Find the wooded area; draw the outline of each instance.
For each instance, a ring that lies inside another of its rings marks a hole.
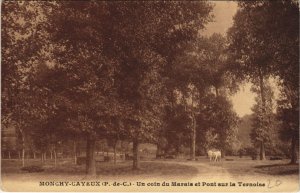
[[[132,169],[139,169],[140,157],[140,144],[151,143],[157,146],[156,157],[176,156],[188,152],[190,160],[196,160],[197,155],[205,155],[208,148],[220,148],[223,156],[229,155],[247,154],[258,147],[260,160],[266,159],[266,151],[270,155],[282,154],[288,156],[293,164],[298,161],[299,141],[299,5],[297,1],[287,0],[269,1],[240,1],[233,25],[225,36],[221,34],[214,34],[208,37],[201,34],[207,23],[213,20],[213,3],[206,1],[117,1],[3,1],[2,6],[2,29],[1,97],[2,157],[11,158],[11,152],[18,152],[24,167],[26,163],[26,155],[43,160],[65,155],[72,156],[76,164],[78,155],[84,154],[86,158],[86,174],[96,175],[95,152],[113,150],[116,161],[116,152],[124,152],[124,156],[132,156]],[[234,110],[230,96],[239,91],[239,86],[249,81],[253,84],[252,91],[257,95],[253,111],[251,129],[251,147],[243,147],[237,137],[239,131],[240,119]],[[279,99],[275,100],[270,80],[276,81],[280,94]]]

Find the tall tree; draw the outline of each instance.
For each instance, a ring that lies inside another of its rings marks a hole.
[[[39,2],[16,2],[8,1],[3,3],[2,10],[2,50],[2,72],[1,76],[2,82],[2,122],[3,126],[10,124],[14,124],[16,127],[19,134],[22,146],[22,164],[24,165],[25,144],[31,129],[37,122],[43,120],[47,113],[42,111],[42,104],[35,102],[41,99],[41,91],[37,89],[33,83],[36,75],[36,70],[39,63],[44,63],[46,58],[43,51],[46,40],[45,25],[46,18],[41,16],[52,3],[46,3],[42,6]]]
[[[260,98],[259,95],[260,91],[260,87],[256,87],[254,86],[252,87],[252,91],[258,95],[255,100],[256,104],[252,107],[252,111],[254,112],[252,119],[252,130],[250,134],[251,139],[254,145],[259,144],[260,144],[260,157],[264,159],[265,159],[265,153],[266,145],[271,143],[272,139],[272,132],[275,128],[275,117],[273,112],[274,110],[274,94],[270,85],[267,82],[264,89],[266,93],[265,109],[263,111],[262,107],[261,102],[262,104],[261,97]]]
[[[167,69],[171,65],[170,60],[174,55],[176,48],[180,43],[191,39],[197,35],[199,29],[203,28],[203,25],[206,21],[210,10],[210,6],[203,2],[195,3],[169,2],[148,2],[145,4],[134,2],[124,3],[113,4],[110,11],[112,14],[110,20],[114,25],[108,29],[107,34],[113,34],[114,39],[106,44],[110,49],[110,54],[117,56],[122,63],[122,71],[126,73],[121,75],[122,84],[121,88],[124,97],[132,108],[136,116],[134,121],[138,131],[135,138],[137,138],[146,131],[142,126],[147,122],[149,122],[149,118],[145,119],[143,117],[148,114],[157,123],[159,123],[158,108],[154,106],[162,107],[158,102],[162,101],[157,94],[162,92],[165,83],[161,76],[166,73]],[[148,107],[149,102],[153,104],[153,108]],[[133,146],[136,147],[138,140],[135,141]],[[133,162],[136,163],[136,154]],[[138,167],[134,163],[134,168]],[[199,8],[196,11],[195,7]]]
[[[234,68],[237,69],[240,74],[248,76],[252,82],[257,82],[260,87],[261,104],[262,110],[266,109],[266,96],[264,88],[265,82],[270,75],[277,76],[282,80],[283,85],[295,94],[288,103],[293,104],[294,113],[298,107],[299,97],[298,84],[299,76],[298,71],[299,67],[298,63],[299,53],[299,9],[298,2],[290,0],[288,1],[266,1],[244,2],[239,2],[239,9],[235,17],[233,26],[229,31],[228,36],[230,43],[229,51]]]

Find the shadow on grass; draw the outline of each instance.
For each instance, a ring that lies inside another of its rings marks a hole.
[[[273,175],[290,175],[299,174],[299,165],[297,164],[272,164],[268,165],[264,165],[254,166],[255,169],[257,169],[256,172],[261,173]]]
[[[113,165],[99,166],[97,169],[97,174],[101,175],[110,176],[128,176],[145,175],[155,177],[159,176],[170,177],[180,176],[181,177],[191,177],[197,174],[197,172],[198,172],[196,168],[192,166],[188,166],[174,163],[150,162],[141,162],[140,165],[140,169],[138,170],[132,170],[131,162],[127,162],[129,163],[125,163],[118,165]]]
[[[171,177],[190,178],[197,175],[198,171],[195,167],[182,165],[181,164],[171,163],[153,162],[150,161],[146,162],[141,162],[139,170],[132,170],[132,162],[122,162],[115,165],[111,162],[107,163],[108,162],[97,163],[97,176],[116,177],[134,177],[138,176],[157,177]],[[51,174],[62,174],[85,175],[85,166],[80,166],[71,165],[63,167],[60,166],[56,168],[49,168],[44,172]]]
[[[97,175],[104,176],[109,176],[113,177],[120,176],[128,177],[132,176],[138,176],[142,175],[152,177],[176,177],[189,178],[197,175],[198,171],[195,167],[186,165],[179,164],[175,162],[173,163],[168,163],[152,161],[140,161],[140,170],[132,170],[132,161],[126,161],[124,162],[119,162],[115,165],[111,162],[98,162],[96,166],[97,166]],[[62,161],[64,160],[58,162],[56,167],[54,167],[54,163],[50,162],[46,163],[42,165],[39,161],[32,161],[27,163],[27,166],[39,166],[45,170],[39,174],[41,175],[63,175],[80,176],[85,175],[85,165],[76,165],[71,161]],[[5,162],[2,166],[2,172],[10,174],[17,174],[28,173],[21,170],[22,167],[20,161],[11,161]],[[30,173],[34,175],[38,175],[38,174]]]

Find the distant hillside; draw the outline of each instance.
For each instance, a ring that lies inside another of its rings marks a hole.
[[[251,119],[252,115],[246,115],[241,118],[241,121],[238,127],[238,133],[237,137],[242,144],[243,148],[244,147],[250,146],[251,142],[250,135],[249,137],[251,130],[251,123],[252,125]]]

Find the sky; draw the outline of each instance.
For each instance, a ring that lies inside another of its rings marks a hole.
[[[236,1],[212,1],[215,5],[213,12],[214,17],[215,16],[214,20],[215,21],[208,24],[203,32],[204,35],[209,36],[213,34],[214,33],[220,33],[224,35],[226,35],[227,30],[232,26],[233,22],[233,17],[235,14],[238,8],[237,3]],[[255,103],[254,98],[255,98],[255,94],[250,91],[251,86],[250,82],[240,86],[240,90],[237,93],[230,97],[233,103],[233,107],[237,114],[241,117],[247,114],[251,114],[252,113],[251,108],[254,104]]]
[[[238,8],[237,3],[236,1],[210,1],[215,5],[214,8],[213,13],[214,17],[214,21],[209,23],[210,24],[206,25],[206,30],[204,31],[204,35],[210,36],[211,35],[214,33],[220,33],[224,35],[226,35],[227,30],[232,26],[233,22],[233,17],[237,11]]]

